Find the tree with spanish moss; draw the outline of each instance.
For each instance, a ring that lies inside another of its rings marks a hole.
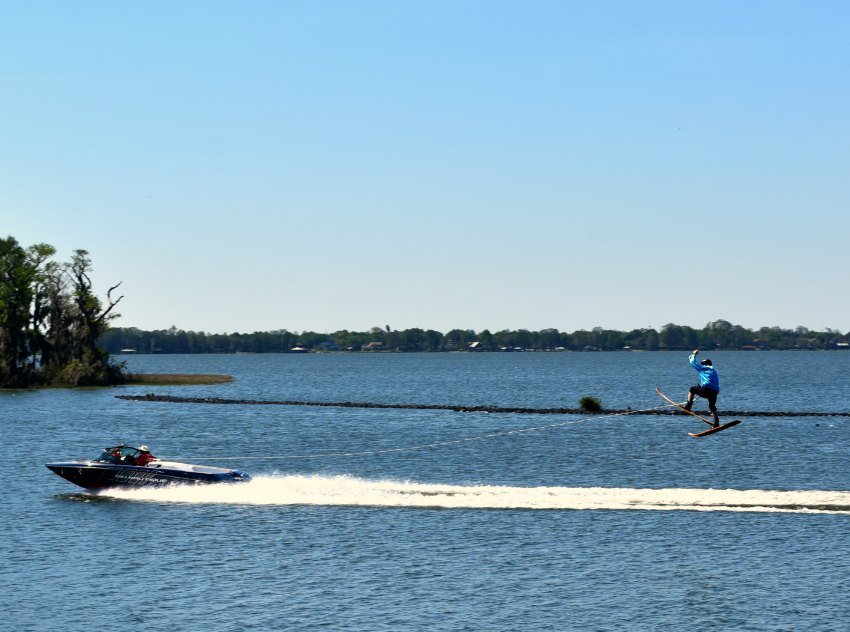
[[[0,240],[0,387],[27,387],[42,384],[69,385],[95,385],[119,383],[124,379],[123,366],[110,364],[109,354],[98,346],[99,339],[109,328],[109,322],[119,315],[113,311],[122,297],[112,299],[112,294],[119,284],[109,289],[105,307],[94,293],[90,276],[92,266],[86,250],[76,250],[69,264],[59,264],[51,259],[55,254],[55,248],[42,243],[24,249],[13,237]]]
[[[7,386],[24,386],[33,380],[33,367],[30,361],[30,347],[33,336],[30,309],[33,303],[37,271],[37,267],[28,251],[20,246],[16,240],[10,237],[0,240],[0,384]]]

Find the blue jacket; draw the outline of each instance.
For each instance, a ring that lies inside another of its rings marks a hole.
[[[720,388],[719,381],[719,377],[713,366],[706,366],[697,362],[695,354],[691,354],[689,358],[690,364],[699,372],[700,387],[707,387],[719,392]]]

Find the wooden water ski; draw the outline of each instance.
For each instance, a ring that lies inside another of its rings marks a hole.
[[[674,401],[665,395],[656,387],[656,393],[660,396],[666,401],[675,406],[682,411],[691,415],[702,421],[710,426],[714,426],[713,422],[692,411],[685,408],[680,404]]]
[[[699,437],[707,436],[734,426],[739,424],[741,420],[735,420],[715,427],[713,423],[704,417],[692,411],[685,408],[665,395],[657,388],[656,389],[657,394],[665,400],[682,411],[699,419],[712,427],[707,430],[697,433],[687,433],[690,435],[688,436]]]
[[[687,433],[693,437],[701,437],[705,436],[721,431],[739,424],[741,420],[735,420],[706,430],[698,433]]]

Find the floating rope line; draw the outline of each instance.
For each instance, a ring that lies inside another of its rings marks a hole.
[[[641,414],[673,406],[667,404],[657,407],[641,410],[619,411],[606,414],[595,414],[584,418],[544,425],[492,432],[479,435],[410,446],[373,450],[317,453],[298,455],[247,456],[239,457],[202,457],[182,458],[179,460],[215,460],[219,461],[228,460],[298,460],[324,458],[369,456],[383,454],[431,449],[493,438],[546,430],[579,424],[594,419],[610,418],[632,414]]]
[[[644,410],[620,409],[612,409],[595,413],[582,408],[544,408],[502,407],[483,405],[404,404],[390,404],[366,402],[325,402],[282,400],[256,400],[213,398],[189,398],[150,393],[145,395],[117,395],[116,398],[130,401],[230,405],[267,405],[356,408],[433,410],[449,410],[459,412],[472,412],[526,414],[580,414],[584,415],[625,414],[684,415],[688,414],[678,410],[661,410],[672,407],[668,405]],[[831,412],[745,411],[723,410],[723,417],[757,416],[763,417],[850,417],[850,412]]]

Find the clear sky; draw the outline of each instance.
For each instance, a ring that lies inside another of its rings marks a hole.
[[[98,294],[120,280],[123,297],[114,326],[222,332],[399,329],[619,329],[705,324],[720,318],[748,328],[771,326],[850,331],[850,218],[850,2],[835,1],[441,1],[18,1],[0,0],[0,236],[13,236],[24,246],[46,241],[67,261],[76,248],[90,251]]]

